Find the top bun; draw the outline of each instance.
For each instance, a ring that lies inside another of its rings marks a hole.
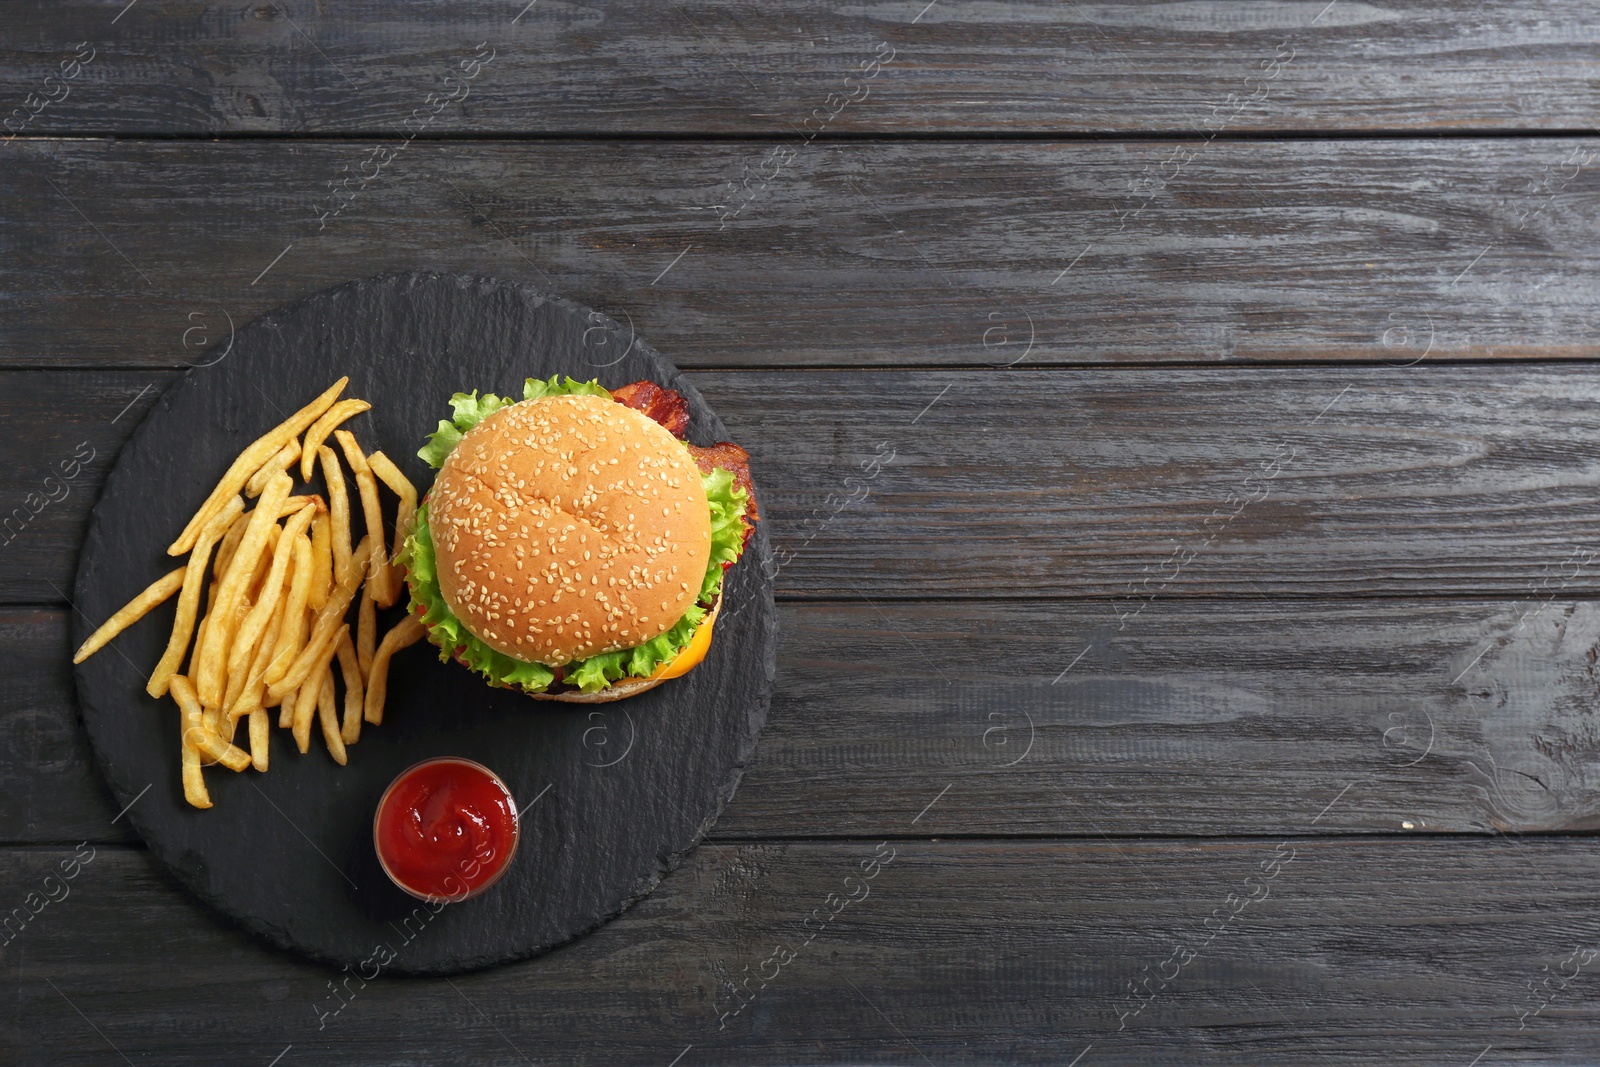
[[[441,591],[449,609],[486,645],[516,659],[555,666],[649,641],[673,627],[698,598],[711,553],[709,505],[698,468],[683,443],[646,415],[601,396],[572,395],[523,401],[494,412],[466,433],[445,461],[429,494],[428,517]]]

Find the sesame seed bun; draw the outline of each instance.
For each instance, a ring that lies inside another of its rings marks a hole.
[[[602,396],[570,395],[521,402],[496,411],[466,433],[446,459],[429,494],[429,521],[441,592],[450,610],[486,645],[514,658],[553,666],[641,644],[669,630],[696,601],[710,557],[710,509],[698,468],[683,443],[646,415]]]

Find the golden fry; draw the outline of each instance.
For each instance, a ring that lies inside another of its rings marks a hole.
[[[314,663],[323,657],[324,653],[331,655],[331,644],[335,639],[334,634],[349,607],[355,593],[372,547],[371,537],[364,537],[352,557],[352,571],[345,581],[336,586],[324,608],[318,613],[311,635],[297,657],[280,679],[269,686],[269,694],[281,695],[307,681]]]
[[[267,538],[245,590],[245,596],[253,601],[257,598],[262,590],[275,553],[278,540],[281,535],[281,528],[274,523],[267,528]]]
[[[325,446],[319,449],[319,454],[329,492],[329,510],[331,525],[333,571],[335,582],[342,582],[349,572],[351,551],[350,514],[347,488],[342,470],[333,451]]]
[[[248,717],[248,732],[252,765],[259,772],[265,772],[269,765],[270,731],[270,721],[265,708],[258,706],[250,710]]]
[[[196,639],[190,657],[188,674],[191,678],[197,673],[200,650],[204,645],[211,621],[211,617],[209,613],[201,618],[196,631]],[[213,580],[210,586],[210,593],[207,600],[214,600],[216,584]]]
[[[277,518],[285,518],[293,515],[308,504],[313,504],[320,510],[325,509],[326,505],[319,494],[298,494],[286,497],[279,509]]]
[[[208,724],[212,725],[218,735],[226,740],[232,740],[237,721],[229,718],[224,724],[221,716],[239,697],[247,679],[244,671],[229,675],[224,664],[224,697],[215,708],[207,707]],[[253,597],[247,594],[236,607],[229,631],[235,634],[253,609],[254,603]],[[231,648],[224,650],[225,655]]]
[[[342,739],[335,703],[335,691],[332,670],[324,672],[318,695],[318,718],[324,740],[331,757],[341,766],[347,764],[347,754]]]
[[[228,718],[223,710],[219,708],[215,726],[218,737],[225,742],[232,743],[237,733],[239,720]]]
[[[362,502],[368,537],[373,543],[367,567],[367,580],[372,589],[373,598],[380,607],[390,607],[396,598],[392,590],[392,574],[389,568],[384,539],[384,527],[374,476],[368,471],[355,474]]]
[[[253,514],[253,509],[237,514],[219,543],[213,573],[213,583],[225,572]],[[208,600],[207,611],[212,601]]]
[[[309,680],[296,691],[290,715],[290,725],[295,745],[302,755],[309,751],[309,737],[310,725],[314,714],[318,685]]]
[[[187,744],[233,771],[241,771],[250,764],[250,757],[246,752],[216,736],[204,723],[204,714],[210,709],[203,709],[197,699],[195,690],[186,676],[175,674],[169,690],[184,715],[184,737]]]
[[[230,719],[236,720],[247,715],[256,708],[263,707],[265,684],[263,678],[279,633],[283,625],[288,594],[280,592],[276,606],[259,641],[245,676],[245,682],[235,701],[226,705]],[[286,576],[285,585],[292,583],[292,577]]]
[[[367,679],[364,706],[364,717],[366,722],[376,725],[382,722],[386,697],[387,675],[390,660],[394,653],[417,642],[425,635],[425,628],[415,616],[409,613],[385,635],[376,652]]]
[[[304,640],[306,607],[310,584],[314,573],[311,564],[311,551],[309,541],[302,537],[296,537],[293,544],[294,559],[292,580],[284,618],[263,678],[269,687],[283,677],[298,654]]]
[[[376,606],[372,595],[371,582],[363,584],[361,603],[358,610],[358,619],[356,649],[359,664],[363,677],[369,672],[376,643]]]
[[[295,689],[285,694],[279,707],[279,715],[277,724],[280,729],[291,728],[299,690]]]
[[[140,619],[152,609],[179,591],[183,584],[186,568],[181,567],[173,570],[147,587],[92,633],[74,655],[73,662],[80,663],[102,647],[130,625]]]
[[[331,657],[337,638],[337,630],[323,628],[327,609],[325,608],[313,623],[313,629],[295,660],[284,677],[268,687],[268,693],[285,697],[290,688],[304,688],[317,680],[312,676],[316,664],[322,660],[325,654]],[[328,626],[339,625],[339,618],[334,617]],[[344,606],[348,609],[348,600]]]
[[[225,689],[223,697],[216,710],[215,728],[219,736],[232,740],[232,734],[229,729],[237,720],[229,715],[224,725],[224,716],[226,709],[231,708],[241,697],[247,681],[246,671],[242,670],[236,673],[228,673],[224,666]]]
[[[212,707],[203,707],[201,713],[201,725],[207,736],[214,738],[218,736],[218,723],[220,716],[220,710]],[[195,746],[199,750],[203,766],[208,766],[216,762],[215,756],[199,745],[198,740],[191,739]]]
[[[335,436],[353,472],[358,474],[363,471],[371,471],[366,457],[352,433],[342,429],[335,432]]]
[[[415,523],[418,501],[417,489],[392,462],[379,450],[367,457],[370,469],[399,499],[391,560],[398,556]],[[401,580],[401,573],[397,567],[394,578],[396,591]]]
[[[298,439],[294,439],[285,445],[247,481],[244,490],[246,496],[252,498],[258,497],[273,473],[286,469],[300,457],[301,447]]]
[[[210,809],[213,805],[204,782],[198,751],[187,741],[188,726],[181,731],[184,736],[181,751],[181,767],[182,783],[186,801],[196,808]]]
[[[293,736],[302,755],[308,751],[311,720],[319,699],[324,676],[331,675],[331,662],[336,653],[339,637],[348,634],[348,625],[343,625],[319,652],[300,690],[292,722]]]
[[[371,405],[365,401],[356,399],[346,399],[335,404],[325,412],[306,433],[301,460],[301,481],[309,481],[318,448],[340,423],[355,415],[369,410]]]
[[[278,539],[278,544],[270,559],[270,569],[262,587],[262,594],[239,627],[228,654],[227,669],[230,679],[236,674],[244,674],[267,624],[271,618],[281,595],[287,570],[294,553],[294,546],[311,522],[315,511],[314,505],[308,503],[288,521]],[[233,707],[229,701],[225,706]]]
[[[317,420],[333,403],[348,382],[348,377],[341,377],[334,385],[282,423],[255,441],[236,458],[223,477],[168,550],[168,555],[179,555],[192,549],[211,514],[222,507],[227,497],[238,494],[252,476],[284,446]]]
[[[235,614],[269,537],[268,529],[276,524],[278,506],[288,493],[293,481],[286,473],[279,472],[269,481],[221,581],[215,604],[208,614],[217,620],[208,630],[205,645],[200,657],[200,673],[196,684],[202,704],[211,707],[219,706],[224,694],[223,670],[235,625]]]
[[[344,715],[341,730],[342,742],[348,746],[359,741],[363,712],[364,690],[364,673],[361,669],[358,658],[347,633],[338,642],[336,651],[345,688]]]
[[[331,518],[327,512],[319,512],[312,521],[311,534],[313,576],[308,597],[308,606],[319,610],[324,606],[332,583],[332,559],[331,555],[332,537],[330,524]]]
[[[159,698],[166,694],[171,678],[180,668],[184,654],[194,633],[201,586],[204,582],[211,552],[222,534],[243,509],[243,501],[235,495],[204,529],[187,562],[174,625],[166,648],[146,686],[150,696]]]

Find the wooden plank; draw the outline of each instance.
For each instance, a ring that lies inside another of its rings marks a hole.
[[[789,135],[809,118],[828,133],[1035,131],[1584,128],[1594,121],[1585,104],[1594,75],[1600,20],[1584,0],[1546,0],[1533,4],[1444,0],[1382,8],[1354,3],[1269,5],[1243,1],[1151,6],[1130,0],[1084,3],[897,0],[844,7],[808,0],[769,3],[608,8],[476,2],[396,20],[380,5],[262,4],[196,15],[192,9],[150,4],[130,8],[75,1],[8,6],[0,58],[0,101],[38,111],[25,129],[47,133],[388,132],[412,114],[429,115],[430,93],[458,98],[425,128],[429,133],[688,132]],[[463,87],[445,80],[472,56],[492,56]],[[92,57],[64,85],[43,80],[78,56]]]
[[[1592,734],[1600,603],[1562,599],[1521,601],[1157,601],[1122,629],[1106,604],[1021,602],[784,604],[777,689],[756,758],[714,833],[722,838],[858,835],[1054,835],[1415,833],[1574,830],[1600,827],[1600,752]],[[0,704],[8,744],[0,745],[0,789],[27,802],[0,808],[0,839],[9,841],[128,840],[88,761],[65,675],[65,612],[31,611],[0,617],[0,648],[16,666]],[[626,774],[627,721],[614,711],[596,719],[596,743],[611,742],[601,774]]]
[[[8,842],[127,841],[135,839],[125,821],[115,822],[119,810],[92,760],[88,740],[80,722],[72,685],[67,609],[61,608],[10,609],[0,614],[0,654],[6,665],[6,684],[0,687],[0,791],[9,799],[0,809],[0,839]]]
[[[1599,521],[1600,381],[1588,366],[1420,366],[1412,368],[1287,368],[1240,370],[1109,370],[700,374],[697,383],[753,457],[758,480],[772,486],[781,590],[789,595],[841,597],[1106,597],[1109,622],[1149,601],[1198,595],[1529,596],[1579,547],[1592,558]],[[1600,571],[1589,562],[1563,578],[1570,596],[1600,590]]]
[[[0,364],[182,367],[263,311],[351,278],[419,266],[528,280],[613,313],[682,367],[1195,363],[1595,358],[1600,352],[1594,139],[1305,142],[817,144],[805,149],[750,143],[542,143],[232,142],[224,143],[15,141],[0,179],[0,199],[12,207],[0,225],[0,287],[11,303],[0,325]]]
[[[0,423],[10,431],[10,461],[0,465],[0,596],[8,603],[67,603],[77,558],[91,509],[119,450],[174,375],[170,372],[89,372],[8,372],[0,382]]]
[[[887,833],[902,823],[935,835],[1380,833],[1584,829],[1600,826],[1600,755],[1592,736],[1600,607],[1590,601],[1256,601],[1156,602],[1122,629],[1106,604],[985,603],[792,605],[784,615],[778,687],[757,757],[717,833],[738,836]]]
[[[1109,597],[1108,620],[1147,601],[1200,596],[1530,596],[1577,547],[1593,546],[1599,515],[1600,381],[1587,366],[1422,366],[1414,367],[1084,370],[705,372],[693,377],[738,441],[749,449],[778,554],[780,594],[792,597]],[[0,595],[11,602],[61,602],[85,520],[112,457],[131,431],[136,409],[115,417],[131,401],[147,405],[171,373],[13,372],[0,380],[0,420],[40,428],[14,441],[15,464],[0,470],[0,522],[20,523],[42,499],[46,476],[86,441],[95,455],[63,500],[40,509],[0,553]],[[1566,596],[1600,595],[1600,570],[1587,564],[1565,579]]]
[[[8,1061],[69,1065],[129,1062],[287,1064],[504,1063],[788,1064],[802,1062],[1096,1062],[1222,1063],[1468,1062],[1492,1047],[1498,1060],[1583,1062],[1600,1039],[1600,1009],[1587,993],[1597,955],[1592,847],[1580,839],[1380,841],[1264,839],[1220,843],[894,841],[881,847],[892,860],[863,879],[878,841],[707,846],[622,918],[543,960],[445,980],[394,979],[369,966],[338,1000],[329,985],[346,977],[260,946],[188,902],[140,853],[101,847],[70,882],[49,878],[72,850],[0,852],[4,899],[19,905],[48,884],[61,900],[42,905],[3,952],[9,987],[0,1044]],[[403,955],[406,932],[398,929],[390,951]],[[429,935],[421,918],[409,930],[414,939]]]

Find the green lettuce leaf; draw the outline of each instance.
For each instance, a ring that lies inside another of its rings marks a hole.
[[[547,380],[531,378],[525,379],[523,400],[530,400],[553,396],[570,395],[593,395],[609,398],[612,394],[599,384],[597,378],[586,382],[579,382],[568,376],[558,383],[558,378],[563,376],[554,375]]]
[[[418,452],[419,456],[436,469],[441,467],[445,459],[460,441],[462,435],[491,414],[516,402],[511,398],[485,393],[481,398],[475,389],[471,394],[457,392],[451,396],[452,418],[448,421],[440,420],[437,430],[428,436],[427,444]],[[611,392],[600,386],[597,379],[581,383],[569,377],[554,375],[547,380],[528,378],[524,384],[524,400],[565,395],[593,395],[609,397]]]
[[[427,520],[428,509],[425,503],[418,508],[415,527],[395,559],[406,567],[411,609],[428,628],[428,640],[439,648],[441,662],[456,656],[470,669],[482,675],[494,686],[518,686],[528,692],[543,692],[555,679],[554,671],[542,664],[524,662],[494,650],[479,639],[450,610],[439,587],[434,549]]]
[[[724,572],[723,564],[735,562],[742,553],[744,542],[744,517],[748,503],[748,492],[736,484],[732,472],[722,468],[715,468],[709,473],[701,476],[709,502],[711,522],[711,550],[707,570],[702,583],[699,602],[713,604],[721,589]]]
[[[718,467],[702,477],[711,517],[711,551],[698,600],[667,632],[639,645],[571,662],[564,667],[564,681],[586,693],[596,692],[624,677],[646,677],[682,652],[722,591],[726,564],[736,561],[742,552],[748,493],[734,482],[733,473]],[[396,559],[407,568],[411,606],[428,628],[428,640],[439,648],[441,661],[455,656],[493,685],[519,688],[528,693],[545,692],[554,681],[554,671],[544,664],[521,661],[492,649],[480,640],[448,608],[437,581],[437,568],[425,501],[419,508],[414,528]],[[507,402],[498,397],[457,394],[451,399],[458,418],[452,423],[444,423],[420,455],[437,467],[467,429]],[[568,391],[609,396],[595,383],[578,383],[569,378],[559,386],[554,378],[546,382],[529,378],[527,389],[561,390],[535,395],[566,395]],[[428,454],[448,426],[455,435],[433,461]],[[490,401],[500,401],[484,412]]]

